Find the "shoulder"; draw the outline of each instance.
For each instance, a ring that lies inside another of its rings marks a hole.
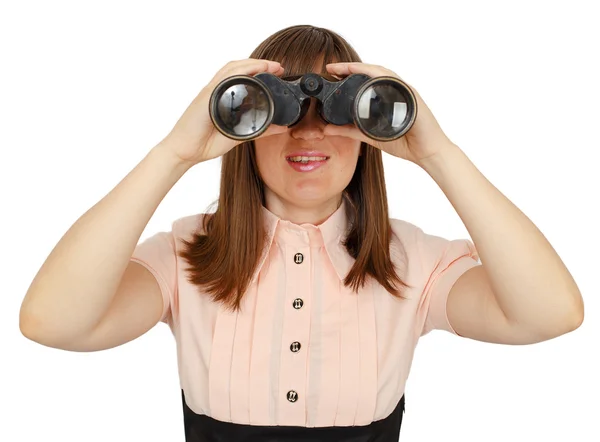
[[[422,231],[419,227],[407,221],[390,217],[391,236],[390,241],[390,254],[392,259],[397,265],[406,266],[419,259],[420,252],[418,242],[418,238]]]
[[[207,213],[197,213],[183,216],[176,219],[172,222],[171,229],[173,236],[177,239],[182,239],[189,240],[193,239],[194,234],[204,234],[203,223],[205,218],[211,214]]]
[[[450,239],[437,235],[425,232],[422,228],[404,220],[390,218],[390,223],[392,232],[392,236],[390,245],[392,257],[397,259],[404,258],[408,261],[417,260],[422,265],[424,269],[429,269],[447,260],[451,261],[459,258],[468,256],[476,260],[478,259],[478,254],[471,240],[466,238]]]
[[[419,252],[419,243],[423,235],[425,234],[421,228],[405,220],[390,218],[391,236],[391,247],[401,248],[408,251]]]
[[[422,231],[419,227],[407,221],[399,219],[394,218],[390,218],[390,224],[391,226],[393,239],[404,241],[409,241],[413,240],[416,236],[418,231]]]

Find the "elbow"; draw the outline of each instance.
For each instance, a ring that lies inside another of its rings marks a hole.
[[[22,305],[20,309],[19,316],[19,329],[22,335],[30,339],[31,334],[32,324],[32,320],[31,316],[25,313],[24,305]]]
[[[540,321],[539,315],[535,324],[531,323],[527,328],[529,334],[532,338],[531,342],[541,342],[553,339],[572,332],[576,330],[582,325],[584,318],[584,310],[582,302],[577,308],[566,309],[558,316],[548,317]]]
[[[19,317],[19,330],[24,337],[33,342],[50,347],[56,347],[51,343],[49,342],[52,335],[53,334],[48,332],[48,327],[40,317],[32,313],[26,313],[22,307]]]
[[[36,319],[30,315],[24,314],[23,309],[22,309],[19,316],[19,329],[22,335],[28,339],[35,342],[39,342],[38,338],[35,337],[39,334],[35,330],[40,327],[36,327]]]
[[[33,300],[33,296],[28,291],[21,305],[19,312],[19,330],[24,337],[37,342],[35,336],[41,325],[41,321],[39,315],[35,314],[40,310],[36,306]]]
[[[582,325],[584,318],[584,311],[583,302],[580,307],[576,309],[576,310],[572,315],[569,331],[573,331],[577,329]]]
[[[570,290],[565,290],[571,295],[566,299],[570,299],[572,307],[570,316],[571,322],[569,331],[573,331],[579,328],[582,324],[584,320],[584,301],[581,292],[578,287],[573,280],[573,285]]]
[[[584,304],[583,299],[580,292],[577,290],[575,294],[571,297],[574,299],[574,305],[569,316],[569,321],[568,333],[577,329],[582,325],[584,318]]]
[[[578,329],[582,324],[584,320],[584,304],[580,293],[578,292],[568,298],[572,301],[565,304],[562,311],[562,315],[554,320],[552,326],[555,332],[558,332],[557,336],[572,332]]]
[[[578,329],[582,325],[584,318],[584,308],[581,306],[564,315],[560,320],[555,320],[552,325],[552,326],[547,329],[544,334],[546,335],[545,339],[550,339],[570,333]]]
[[[561,336],[572,332],[578,329],[582,325],[584,316],[583,311],[573,315],[567,320],[565,320],[554,327],[554,336],[549,337],[551,338]]]

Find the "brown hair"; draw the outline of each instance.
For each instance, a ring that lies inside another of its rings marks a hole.
[[[204,216],[203,233],[195,232],[191,241],[183,241],[186,247],[178,254],[189,263],[188,282],[204,288],[215,300],[233,309],[239,309],[241,300],[251,281],[266,240],[260,205],[265,205],[263,186],[255,158],[254,141],[249,141],[237,146],[222,157],[220,192],[216,212]],[[349,228],[343,244],[349,253],[356,261],[344,281],[345,286],[351,286],[356,293],[365,283],[368,274],[393,295],[402,298],[397,285],[408,287],[397,275],[390,257],[391,229],[389,219],[381,150],[363,142],[355,173],[344,192]],[[286,68],[286,77],[312,71],[315,62],[323,55],[322,76],[326,73],[326,64],[332,62],[361,62],[360,57],[345,39],[330,30],[306,25],[287,27],[271,35],[254,50],[249,58],[266,59],[280,62]]]

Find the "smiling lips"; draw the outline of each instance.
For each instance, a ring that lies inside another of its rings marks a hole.
[[[291,154],[286,157],[287,163],[295,170],[301,172],[307,172],[312,171],[320,167],[325,164],[329,157],[320,152],[310,151],[306,151],[302,152],[295,152]]]
[[[324,161],[328,158],[324,156],[295,156],[291,157],[286,158],[288,161],[299,162],[307,163],[310,161]]]

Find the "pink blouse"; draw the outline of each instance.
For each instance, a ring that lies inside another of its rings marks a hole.
[[[405,300],[394,297],[376,282],[370,282],[356,295],[342,284],[354,261],[339,242],[347,225],[344,204],[320,226],[309,224],[298,225],[281,219],[263,207],[269,242],[238,313],[229,312],[188,282],[183,269],[188,265],[175,254],[182,247],[179,238],[191,239],[191,234],[200,227],[203,213],[174,220],[171,232],[159,232],[137,245],[132,260],[145,266],[158,280],[164,301],[161,321],[169,325],[176,340],[180,383],[188,407],[196,414],[208,416],[219,421],[251,425],[285,425],[311,427],[366,425],[385,418],[392,413],[402,397],[418,339],[434,328],[454,333],[446,314],[446,300],[452,285],[464,272],[480,263],[473,243],[466,239],[449,240],[424,233],[420,228],[401,220],[391,219],[393,234],[391,246],[392,259],[403,281],[414,287],[404,292]]]

